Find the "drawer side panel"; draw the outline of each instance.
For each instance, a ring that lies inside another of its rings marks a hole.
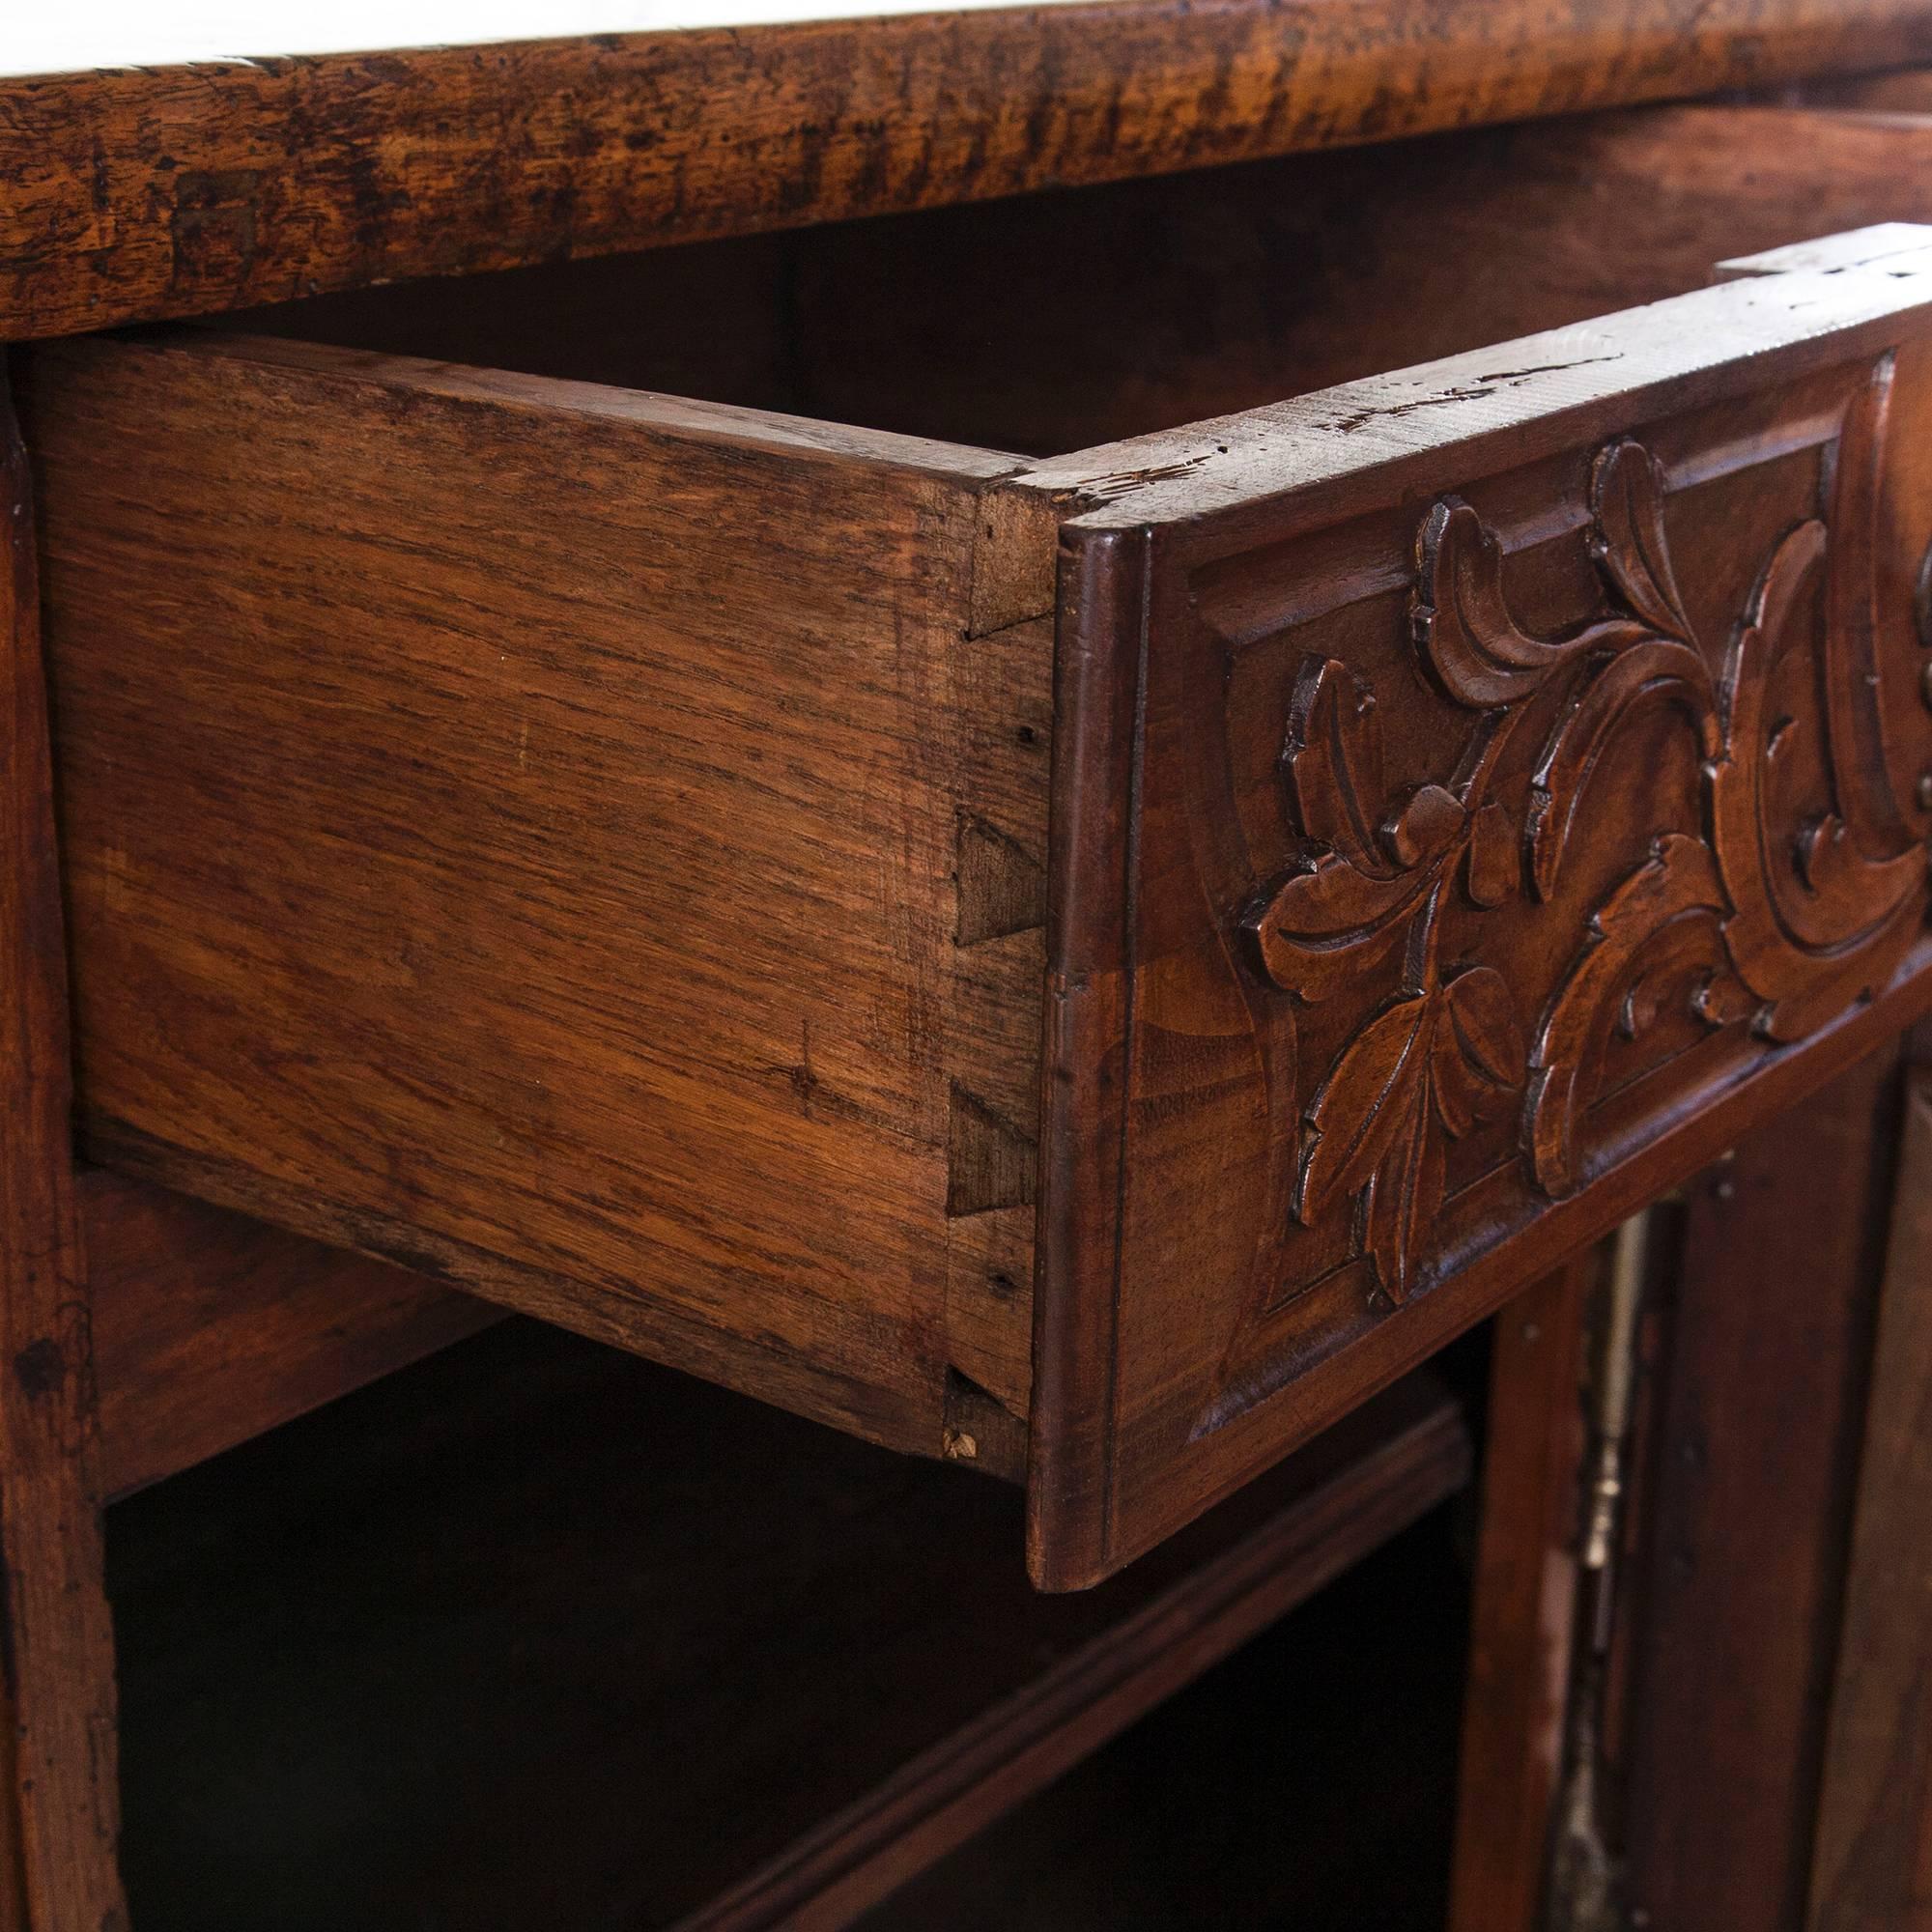
[[[900,1447],[939,1450],[947,1381],[945,1231],[954,848],[961,736],[951,686],[968,621],[976,495],[1002,466],[989,458],[651,398],[285,345],[93,341],[43,350],[29,364],[30,427],[42,493],[84,1144],[97,1156],[336,1242],[375,1252]]]

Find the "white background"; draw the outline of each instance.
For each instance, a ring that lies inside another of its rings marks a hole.
[[[0,0],[0,73],[21,74],[263,55],[364,50],[518,39],[989,8],[1015,3],[1010,0]],[[1071,4],[1071,0],[1028,0],[1028,4]]]

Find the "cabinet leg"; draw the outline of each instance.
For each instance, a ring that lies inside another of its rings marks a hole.
[[[1582,1401],[1586,1299],[1595,1275],[1595,1256],[1587,1254],[1520,1295],[1495,1321],[1470,1660],[1463,1737],[1451,1924],[1454,1932],[1529,1932],[1538,1924],[1562,1754],[1577,1577],[1578,1516],[1586,1437]]]
[[[31,507],[26,466],[2,364],[0,371],[0,648],[6,652],[0,719],[0,1118],[7,1125],[0,1147],[0,1630],[7,1763],[0,1820],[6,1869],[0,1875],[0,1924],[29,1932],[99,1932],[127,1924],[115,1858],[118,1812],[112,1633],[102,1582],[100,1515],[93,1476],[96,1420],[86,1282],[74,1206],[63,925],[56,861]]]
[[[1905,1119],[1879,1312],[1873,1385],[1865,1421],[1853,1546],[1829,1727],[1810,1893],[1810,1932],[1924,1932],[1932,1923],[1932,1067],[1922,1056],[1932,1042],[1921,1034],[1907,1082]]]

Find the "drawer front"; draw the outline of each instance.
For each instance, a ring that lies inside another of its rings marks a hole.
[[[1807,268],[1781,265],[1671,302],[1055,468],[1038,485],[1103,498],[1064,530],[1034,1463],[1035,1563],[1046,1581],[1073,1585],[1118,1566],[1703,1158],[1757,1108],[1783,1103],[1923,999],[1932,683],[1922,562],[1932,531],[1932,259],[1910,230]]]

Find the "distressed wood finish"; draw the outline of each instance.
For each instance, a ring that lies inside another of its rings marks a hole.
[[[1033,1491],[1035,1559],[1045,1578],[1077,1584],[1126,1559],[1680,1173],[1789,1080],[1802,1086],[1932,996],[1922,944],[1932,741],[1913,604],[1932,522],[1932,479],[1907,424],[1931,406],[1925,254],[1875,266],[1765,274],[1608,320],[1047,467],[1028,486],[1102,500],[1064,529]]]
[[[972,1179],[993,1123],[1023,1101],[1032,1061],[998,1053],[1027,1022],[1009,975],[981,1001],[952,982],[953,937],[978,917],[954,882],[961,769],[979,768],[962,673],[980,491],[1010,464],[975,452],[626,394],[306,349],[78,343],[36,355],[28,384],[46,495],[49,632],[66,767],[64,829],[85,1136],[95,1154],[327,1240],[396,1260],[901,1447],[1014,1463],[1010,1351],[980,1322],[957,1376],[947,1345],[948,1204],[1030,1200],[1030,1175]]]
[[[125,1932],[126,1917],[114,1861],[118,1813],[112,1632],[102,1582],[94,1370],[86,1282],[70,1147],[71,1086],[60,884],[56,870],[31,496],[4,359],[0,361],[0,645],[5,652],[5,703],[0,705],[0,770],[6,774],[0,844],[0,1112],[8,1125],[0,1168],[0,1922],[31,1932]]]
[[[1866,1412],[1852,1548],[1810,1877],[1809,1932],[1920,1932],[1932,1918],[1932,1075],[1921,1062],[1909,1068],[1889,1237],[1879,1299],[1873,1377]]]
[[[0,338],[19,339],[225,308],[411,275],[452,273],[1202,165],[1290,151],[1932,57],[1932,10],[1916,0],[1634,0],[1613,21],[1524,1],[1447,10],[1424,0],[1240,0],[1205,10],[1175,0],[1079,5],[81,74],[7,81],[0,122]]]
[[[297,1238],[261,1223],[100,1170],[85,1170],[77,1181],[99,1407],[99,1487],[110,1500],[179,1471],[472,1333],[501,1317],[498,1308],[407,1271]]]

